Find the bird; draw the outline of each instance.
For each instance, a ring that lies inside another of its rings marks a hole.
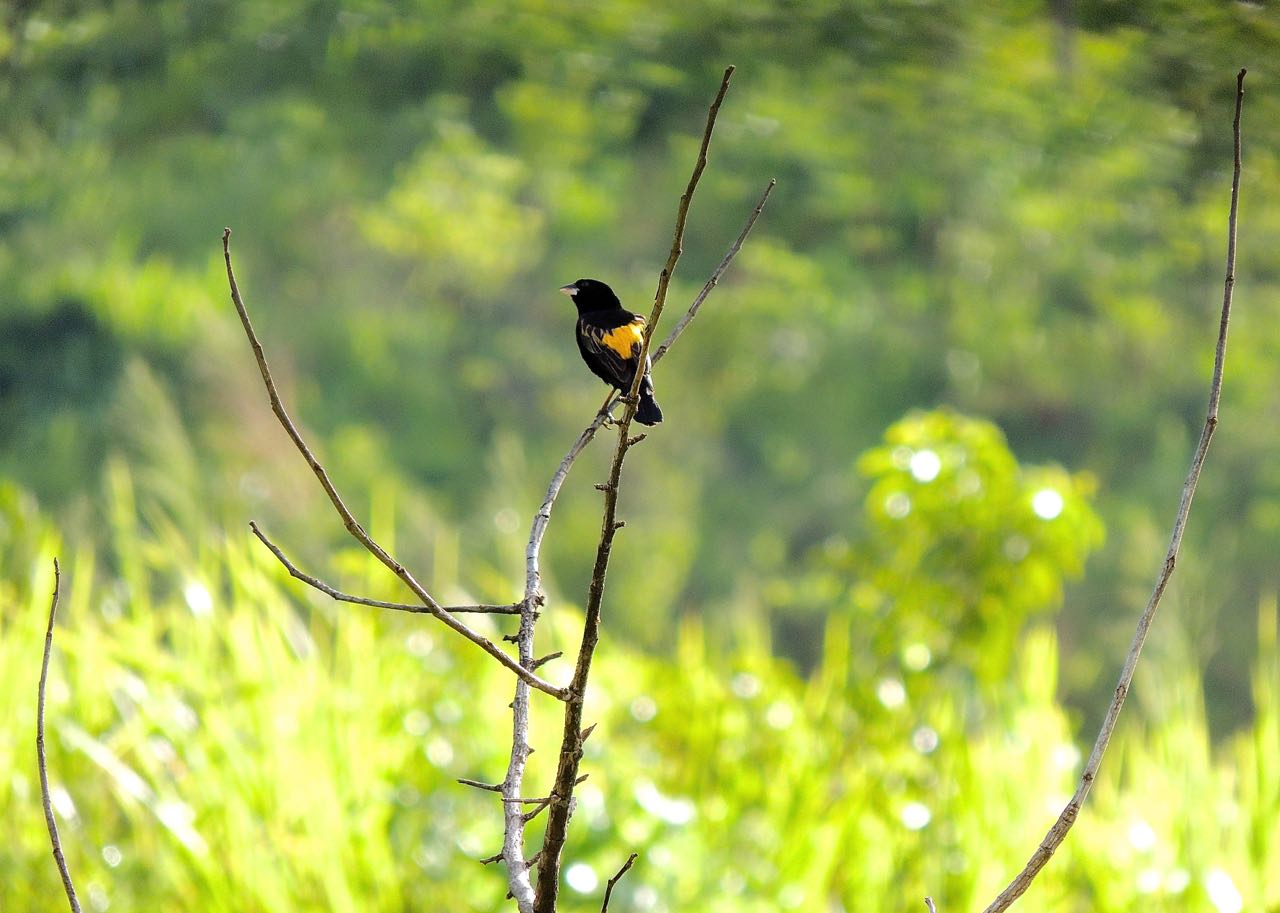
[[[573,300],[579,315],[576,327],[576,339],[583,359],[592,372],[626,396],[630,393],[638,367],[646,319],[625,309],[612,289],[603,281],[583,278],[558,289]],[[635,418],[640,424],[654,426],[664,419],[655,397],[650,373],[651,363],[646,355]]]

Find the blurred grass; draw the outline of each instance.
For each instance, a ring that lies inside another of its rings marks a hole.
[[[492,797],[454,784],[454,777],[494,778],[502,768],[511,681],[503,671],[425,619],[339,606],[299,588],[247,534],[214,533],[193,542],[168,525],[136,524],[115,530],[119,569],[105,574],[99,556],[85,546],[70,550],[49,695],[50,764],[66,853],[89,909],[198,909],[202,911],[504,909],[501,875],[475,861],[500,846],[500,816]],[[1057,694],[1058,645],[1051,629],[1038,625],[1020,642],[1009,678],[956,688],[954,672],[908,644],[905,662],[869,678],[858,667],[860,627],[841,614],[828,620],[822,659],[806,679],[774,657],[766,630],[744,619],[734,649],[716,646],[699,621],[682,623],[669,657],[643,655],[618,638],[607,638],[592,683],[587,716],[597,721],[568,852],[573,885],[600,886],[632,848],[642,855],[614,902],[635,910],[911,909],[930,893],[943,909],[975,909],[1021,865],[1073,788],[1081,757]],[[1190,662],[1146,664],[1134,694],[1151,705],[1146,721],[1126,718],[1079,827],[1025,901],[1047,911],[1233,911],[1271,908],[1280,898],[1271,875],[1280,863],[1280,675],[1273,600],[1259,607],[1262,648],[1253,671],[1256,722],[1216,748],[1206,727],[1201,682]],[[41,631],[52,581],[49,558],[66,547],[32,505],[9,491],[0,627],[0,685],[10,697],[0,712],[0,818],[0,910],[47,910],[59,890],[40,816],[31,738]],[[537,702],[531,784],[549,782],[558,716],[550,702]],[[548,614],[541,648],[573,648],[577,613],[558,605]],[[345,562],[344,586],[370,586],[376,569],[362,560]],[[599,889],[566,891],[565,911],[597,910]],[[134,509],[126,470],[113,489],[121,525]]]

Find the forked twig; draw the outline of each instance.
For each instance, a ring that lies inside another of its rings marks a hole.
[[[55,579],[48,620],[38,689],[36,746],[43,810],[52,847],[52,852],[59,871],[72,913],[81,913],[81,909],[63,852],[52,807],[48,780],[45,744],[45,711],[47,678],[52,646],[56,613],[60,597],[60,567],[56,557],[53,562]]]
[[[275,543],[264,534],[255,522],[251,521],[250,526],[252,532],[273,554],[290,575],[338,601],[426,615],[429,610],[425,605],[393,602],[352,595],[340,591],[321,580],[298,569]],[[522,603],[500,605],[452,605],[442,607],[451,614],[498,614],[515,615],[520,614]]]
[[[765,189],[760,199],[737,238],[687,310],[652,356],[652,362],[656,364],[666,353],[675,341],[696,316],[703,302],[716,286],[747,238],[764,208],[769,197],[776,185],[776,179],[771,179]]]
[[[232,267],[229,245],[231,230],[226,228],[222,237],[226,269],[232,300],[252,349],[268,394],[272,410],[326,492],[349,533],[390,570],[420,599],[429,613],[479,647],[531,686],[564,701],[568,697],[568,691],[544,680],[515,660],[491,641],[459,620],[441,606],[403,565],[396,560],[372,538],[356,520],[337,491],[323,466],[305,442],[284,407],[238,288]]]
[[[1157,609],[1173,572],[1198,480],[1218,419],[1228,328],[1235,276],[1237,221],[1241,169],[1241,143],[1240,124],[1246,69],[1238,72],[1233,124],[1234,164],[1229,214],[1225,285],[1206,420],[1183,488],[1167,552],[1149,600],[1140,617],[1111,702],[1074,794],[1024,868],[986,909],[985,913],[1001,913],[1024,893],[1061,844],[1072,827],[1090,791],[1131,684],[1140,654]]]

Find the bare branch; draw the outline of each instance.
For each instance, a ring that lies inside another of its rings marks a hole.
[[[251,521],[250,527],[255,536],[269,549],[290,575],[338,601],[355,604],[420,614],[429,614],[425,605],[385,601],[343,593],[321,580],[300,570],[284,555],[283,551],[264,534],[255,522]],[[455,605],[442,607],[452,614],[470,613],[479,614],[499,614],[516,615],[520,613],[522,602],[503,605]]]
[[[36,747],[44,815],[51,842],[52,852],[61,876],[64,888],[72,913],[82,913],[63,852],[52,807],[48,780],[45,744],[45,711],[47,678],[52,646],[55,620],[60,596],[60,568],[56,557],[53,562],[55,578],[46,633],[41,672],[38,689]]]
[[[542,502],[534,517],[526,550],[526,580],[524,605],[532,610],[543,603],[540,568],[540,551],[558,495],[577,458],[591,442],[601,428],[612,423],[611,411],[620,399],[611,389],[591,422],[576,439],[553,474]],[[512,802],[507,809],[504,836],[504,859],[508,860],[509,888],[522,913],[530,913],[535,895],[523,859],[524,826],[547,806],[543,805],[518,817]],[[528,690],[518,681],[513,702],[513,730],[512,749],[503,792],[511,797],[521,792],[527,756],[530,752],[528,724]],[[738,252],[761,212],[775,182],[771,181],[736,241],[676,327],[652,358],[654,363],[661,359],[693,317]],[[522,662],[532,670],[562,653],[557,652],[528,663],[524,659],[533,656],[535,630],[532,621],[525,625],[523,617],[520,631],[516,638]],[[714,107],[717,111],[727,85],[727,73]],[[705,159],[705,148],[709,138],[709,124],[700,159]],[[599,490],[608,492],[609,484],[595,486]],[[682,199],[682,205],[687,213],[687,200]]]
[[[227,275],[232,299],[252,349],[267,391],[272,409],[287,433],[314,473],[330,499],[349,533],[390,570],[422,601],[427,611],[450,628],[478,646],[529,685],[562,700],[568,697],[567,690],[547,682],[529,671],[525,664],[516,661],[495,644],[457,619],[436,602],[412,574],[375,541],[356,520],[341,498],[323,466],[306,444],[284,407],[237,286],[232,266],[229,244],[231,230],[226,228],[222,237]]]
[[[742,230],[716,269],[698,294],[690,307],[673,328],[666,338],[653,354],[652,362],[657,363],[666,353],[675,341],[696,316],[703,302],[716,286],[752,230],[776,184],[776,179],[771,179],[765,189],[759,201]]]
[[[928,911],[928,913],[938,913],[934,902],[931,897],[925,897],[924,901]]]
[[[616,516],[618,489],[623,464],[630,445],[629,428],[638,404],[638,391],[644,372],[637,370],[617,431],[618,438],[605,491],[601,532],[587,598],[582,639],[566,703],[561,747],[545,832],[533,913],[552,913],[556,908],[561,857],[571,811],[573,791],[582,754],[582,713],[590,667],[599,636],[605,578],[613,542],[619,528]],[[680,199],[670,254],[660,276],[654,304],[644,332],[639,364],[645,364],[652,335],[664,308],[670,279],[680,257],[689,207],[707,160],[707,153],[719,110],[735,68],[729,67],[725,72],[717,94],[709,109],[698,158],[685,191]]]
[[[637,853],[633,852],[615,875],[608,880],[602,903],[601,913],[607,913],[613,890],[617,883],[622,879],[632,866],[638,857]]]
[[[1246,69],[1238,72],[1233,124],[1234,166],[1228,224],[1228,237],[1225,285],[1206,420],[1183,488],[1172,531],[1170,543],[1150,598],[1140,617],[1111,702],[1074,794],[1024,868],[986,909],[985,913],[1001,913],[1024,893],[1066,837],[1090,791],[1130,687],[1144,642],[1175,565],[1199,477],[1218,419],[1228,328],[1234,284],[1238,205],[1241,168],[1240,122]]]

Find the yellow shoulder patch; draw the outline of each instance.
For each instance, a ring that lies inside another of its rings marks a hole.
[[[601,336],[601,342],[616,352],[624,359],[630,359],[638,357],[643,344],[643,329],[645,322],[643,318],[637,318],[635,321],[608,331]]]

